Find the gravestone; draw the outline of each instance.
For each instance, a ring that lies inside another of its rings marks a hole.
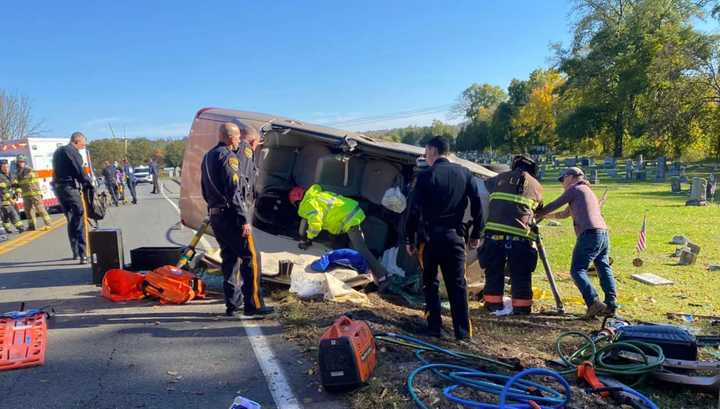
[[[641,170],[644,169],[645,165],[644,159],[642,154],[638,154],[637,159],[637,169]]]
[[[669,171],[669,176],[673,177],[677,176],[678,178],[681,174],[681,163],[678,161],[673,161]]]
[[[707,185],[706,194],[706,199],[708,203],[712,203],[714,200],[716,192],[717,183],[717,179],[715,175],[716,174],[710,174]]]
[[[633,176],[634,166],[633,167],[633,162],[631,159],[627,159],[625,164],[626,180],[632,180]]]
[[[577,166],[577,160],[574,158],[566,158],[564,162],[566,167],[573,167]]]
[[[608,176],[612,178],[616,178],[618,174],[617,169],[616,167],[612,167],[608,169]]]
[[[616,161],[614,157],[606,157],[604,160],[603,166],[608,169],[613,168],[616,166]]]
[[[691,265],[695,263],[697,259],[697,254],[693,253],[693,252],[686,248],[682,249],[680,254],[680,258],[678,262],[679,265]]]
[[[707,180],[703,178],[695,177],[692,182],[692,185],[690,193],[690,199],[686,203],[687,206],[703,206],[707,205],[706,192],[707,194]]]
[[[658,158],[658,163],[656,176],[656,180],[659,181],[665,181],[666,175],[666,157],[662,156]]]
[[[675,176],[671,178],[671,192],[674,193],[678,193],[682,192],[682,187],[679,176]]]
[[[590,180],[591,184],[599,184],[599,177],[597,168],[591,168],[591,176]]]
[[[647,176],[647,171],[644,169],[639,168],[634,171],[634,179],[638,181],[645,181]]]

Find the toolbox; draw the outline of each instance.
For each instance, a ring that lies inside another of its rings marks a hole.
[[[116,228],[103,228],[101,229],[90,230],[89,234],[93,280],[93,284],[100,285],[102,282],[105,272],[114,269],[120,269],[124,268],[124,251],[121,230]]]
[[[698,354],[698,346],[696,337],[683,328],[672,325],[631,325],[618,328],[619,336],[618,341],[638,341],[655,344],[661,347],[666,358],[693,361],[697,360]]]

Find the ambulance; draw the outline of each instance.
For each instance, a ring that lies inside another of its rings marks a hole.
[[[54,210],[59,209],[59,202],[51,186],[51,182],[53,177],[52,160],[55,149],[68,143],[68,138],[59,138],[31,137],[29,138],[0,142],[0,159],[5,159],[10,163],[11,175],[15,176],[17,169],[15,161],[18,154],[23,154],[27,159],[27,165],[31,167],[36,173],[39,180],[43,194],[43,203],[48,210]],[[82,149],[80,153],[83,159],[83,166],[86,172],[92,174],[90,156],[86,149]],[[19,210],[23,211],[23,200],[17,200],[17,206]]]

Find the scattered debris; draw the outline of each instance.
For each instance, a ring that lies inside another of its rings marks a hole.
[[[665,278],[659,276],[651,273],[642,273],[640,274],[632,274],[632,278],[636,280],[646,284],[655,286],[660,285],[670,285],[674,284],[674,282]]]
[[[233,402],[229,409],[261,409],[261,405],[258,403],[248,399],[241,396],[237,396],[233,401]]]
[[[552,227],[556,227],[561,226],[561,224],[560,222],[556,220],[551,219],[547,221],[547,225]]]

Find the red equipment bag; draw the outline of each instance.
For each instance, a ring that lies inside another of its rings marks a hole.
[[[102,296],[114,302],[139,300],[145,297],[143,290],[143,283],[145,278],[142,274],[121,269],[113,269],[106,272],[102,281]]]
[[[0,315],[0,371],[40,365],[44,365],[47,336],[47,328],[46,313],[36,309],[24,311],[14,311]]]
[[[366,321],[354,321],[344,315],[336,320],[332,326],[327,329],[321,338],[319,352],[319,362],[322,384],[326,387],[344,387],[355,386],[366,382],[372,374],[376,365],[376,346],[374,337]]]
[[[158,299],[164,304],[182,304],[196,298],[205,298],[205,286],[201,279],[192,273],[170,265],[167,265],[151,271],[146,275],[143,285],[143,290],[145,294]]]

